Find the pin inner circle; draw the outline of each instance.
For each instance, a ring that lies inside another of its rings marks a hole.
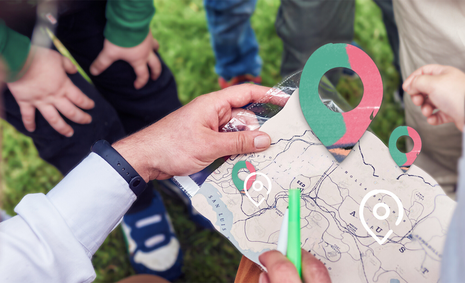
[[[383,220],[387,219],[390,213],[390,209],[389,206],[383,203],[379,203],[375,205],[373,209],[373,215],[379,220]],[[377,211],[377,209],[381,207],[385,209],[385,211],[384,215],[380,216]]]

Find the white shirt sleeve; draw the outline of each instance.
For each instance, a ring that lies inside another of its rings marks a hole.
[[[15,209],[17,216],[0,223],[0,282],[92,282],[96,276],[91,262],[91,258],[107,236],[136,199],[135,195],[130,189],[127,183],[108,163],[95,153],[92,153],[75,168],[53,189],[47,195],[39,194],[31,194],[24,197]]]

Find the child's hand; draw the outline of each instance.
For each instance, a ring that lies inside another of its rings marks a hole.
[[[26,63],[24,68],[28,71],[18,80],[7,84],[11,92],[19,106],[25,128],[31,133],[36,129],[35,118],[36,108],[55,130],[64,136],[69,137],[73,135],[74,131],[70,125],[63,119],[60,113],[71,121],[81,124],[87,124],[92,121],[92,117],[80,109],[92,109],[95,103],[83,93],[73,83],[67,75],[76,73],[77,69],[69,60],[55,51],[40,47],[31,46],[31,50],[28,59],[30,63]]]
[[[427,122],[432,125],[438,125],[451,122],[454,122],[457,128],[462,131],[464,126],[465,90],[465,73],[456,68],[450,66],[434,65],[425,65],[414,72],[406,79],[403,85],[403,89],[410,95],[414,104],[421,107],[422,114],[427,118]]]
[[[150,77],[152,80],[156,80],[161,74],[161,65],[160,61],[155,53],[158,49],[159,45],[156,39],[154,39],[152,34],[150,31],[143,42],[136,46],[128,48],[118,46],[105,39],[103,49],[90,67],[90,72],[95,76],[99,75],[105,70],[114,62],[119,60],[123,60],[127,62],[132,66],[137,77],[134,85],[135,89],[139,89],[146,85]],[[149,67],[151,71],[151,75],[149,75]]]

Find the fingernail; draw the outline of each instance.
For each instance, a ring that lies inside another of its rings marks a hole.
[[[66,133],[66,137],[72,137],[74,135],[74,131],[71,132],[67,134]]]
[[[267,147],[270,145],[271,141],[268,135],[260,135],[256,137],[255,136],[254,143],[255,148],[260,149],[262,149]]]
[[[97,74],[97,70],[93,67],[90,68],[90,73],[95,76]]]

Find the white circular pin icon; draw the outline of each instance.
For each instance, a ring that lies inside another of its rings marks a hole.
[[[359,214],[360,220],[363,226],[368,233],[381,245],[384,243],[393,232],[392,230],[389,230],[383,238],[379,239],[375,234],[369,227],[366,222],[363,214],[365,207],[365,205],[369,198],[379,193],[386,194],[390,196],[394,199],[398,206],[398,216],[395,225],[399,225],[403,217],[404,210],[401,202],[399,198],[393,193],[389,191],[385,190],[372,190],[365,195],[360,204],[359,209]],[[388,218],[390,213],[390,207],[384,203],[377,203],[373,208],[373,215],[379,220],[384,220]],[[384,208],[385,212],[382,216],[378,214],[378,208]]]
[[[251,177],[255,176],[255,175],[264,177],[266,179],[267,183],[268,186],[266,187],[267,191],[267,195],[270,193],[272,184],[271,181],[267,175],[263,173],[259,172],[253,172],[247,176],[244,182],[244,187],[243,189],[246,195],[253,204],[258,207],[265,199],[266,198],[262,198],[259,202],[254,201],[250,195],[246,187],[246,185]],[[260,180],[255,180],[252,186],[253,190],[258,192],[262,190],[265,186],[264,186],[263,182],[259,181]],[[258,185],[258,187],[255,186]]]

